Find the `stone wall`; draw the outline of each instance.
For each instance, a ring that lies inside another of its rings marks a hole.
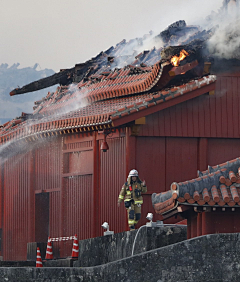
[[[186,226],[177,225],[179,226],[170,226],[151,228],[144,226],[142,226],[137,235],[138,230],[130,231],[119,233],[112,235],[105,236],[79,241],[79,260],[76,262],[74,262],[74,266],[86,267],[99,265],[114,261],[131,256],[133,250],[135,255],[137,254],[165,246],[179,242],[187,239],[187,230]],[[135,241],[134,250],[133,249],[133,245],[134,241],[136,234],[137,236]]]
[[[234,234],[215,234],[198,237],[139,254],[123,259],[105,264],[100,266],[90,267],[42,268],[0,268],[0,281],[27,281],[31,282],[35,281],[39,282],[56,281],[60,282],[63,281],[76,282],[83,281],[94,282],[119,281],[130,282],[134,281],[155,282],[161,282],[212,281],[217,282],[221,281],[230,282],[236,282],[240,281],[240,234],[235,232]]]
[[[175,225],[177,226],[154,227],[154,228],[143,226],[137,230],[124,232],[106,236],[97,237],[79,241],[79,259],[74,266],[79,266],[84,267],[100,265],[131,256],[135,237],[136,237],[134,248],[134,254],[140,253],[179,242],[187,239],[187,228],[183,225]],[[36,250],[39,246],[43,258],[45,257],[46,247],[47,243],[40,243],[32,242],[27,244],[27,261],[36,261]],[[45,262],[45,266],[50,267],[63,266],[65,260],[54,260]],[[68,258],[65,262],[67,268],[71,263]],[[54,247],[54,241],[53,244],[53,255],[58,251]]]

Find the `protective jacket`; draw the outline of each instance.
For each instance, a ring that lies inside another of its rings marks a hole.
[[[118,201],[120,204],[123,200],[124,198],[125,205],[126,207],[126,202],[133,201],[134,201],[134,204],[142,204],[143,202],[143,198],[141,194],[147,192],[147,188],[138,177],[136,181],[131,183],[131,177],[128,177],[127,182],[123,185],[119,195]]]

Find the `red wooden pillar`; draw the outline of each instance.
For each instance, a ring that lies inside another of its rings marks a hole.
[[[189,217],[187,219],[187,239],[191,239],[192,235],[191,237],[191,215],[189,215]]]
[[[201,236],[202,234],[202,213],[198,213],[197,220],[197,236]]]
[[[208,151],[207,153],[208,147],[208,139],[206,138],[199,138],[198,151],[198,169],[201,171],[206,170],[208,165]]]
[[[208,233],[206,222],[206,212],[203,212],[202,217],[202,235],[204,235],[208,234],[207,231]]]
[[[29,153],[29,177],[30,181],[29,194],[29,200],[28,205],[29,205],[28,209],[30,214],[29,213],[28,232],[28,237],[29,235],[28,241],[30,242],[34,242],[35,240],[35,151],[32,151],[32,149]]]
[[[216,233],[215,222],[214,218],[215,214],[214,212],[214,216],[212,212],[203,212],[202,215],[202,235],[212,234]]]
[[[93,164],[93,195],[94,199],[93,200],[94,218],[94,222],[92,223],[93,229],[92,233],[93,237],[101,236],[100,231],[100,168],[101,170],[100,163],[101,165],[100,158],[100,151],[99,140],[97,140],[97,137],[98,133],[94,131],[93,142],[93,159],[94,157]]]
[[[191,238],[196,237],[197,235],[197,214],[195,213],[194,212],[191,216]]]
[[[238,208],[236,212],[236,210],[231,213],[233,213],[232,218],[233,216],[233,232],[238,233],[240,232],[240,214],[238,210]]]

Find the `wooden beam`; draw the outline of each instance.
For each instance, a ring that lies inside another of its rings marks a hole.
[[[50,76],[30,83],[20,88],[17,88],[13,90],[10,92],[10,96],[12,96],[26,93],[36,91],[42,89],[58,84],[64,84],[68,83],[69,79],[69,77],[71,77],[75,71],[75,67],[69,69],[63,70]],[[83,72],[87,70],[86,66],[85,68],[84,66],[82,69]]]
[[[190,63],[188,63],[182,66],[173,67],[169,72],[170,77],[171,76],[174,76],[179,75],[188,71],[192,69],[198,65],[198,61],[196,60]]]
[[[173,210],[167,214],[163,215],[162,214],[163,220],[165,220],[173,216],[174,215],[178,214],[179,213],[177,208]]]
[[[146,124],[146,117],[142,117],[140,118],[136,120],[135,119],[135,124],[138,125],[142,125]]]
[[[202,213],[203,210],[202,207],[196,206],[194,207],[194,211],[198,213]]]
[[[211,212],[211,207],[203,207],[203,211],[207,212]]]
[[[192,206],[181,205],[177,207],[178,212],[181,213],[186,211],[192,209]]]

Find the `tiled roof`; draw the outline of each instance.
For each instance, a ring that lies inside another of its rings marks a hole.
[[[40,117],[36,114],[36,119],[33,118],[22,121],[21,119],[11,121],[1,128],[0,129],[0,144],[16,139],[20,139],[38,134],[47,134],[53,135],[59,131],[68,130],[67,133],[78,131],[94,130],[112,126],[115,120],[125,116],[129,116],[134,113],[143,111],[145,109],[153,108],[158,105],[185,95],[197,89],[203,89],[201,94],[205,94],[204,90],[206,86],[214,83],[217,78],[213,74],[199,79],[194,80],[182,85],[161,91],[158,91],[150,93],[136,93],[135,95],[120,97],[113,99],[108,99],[84,105],[80,99],[77,106],[78,100],[74,100],[73,104],[69,98],[64,104],[63,111],[60,111],[54,115],[49,114],[45,115],[40,115]],[[64,113],[67,107],[72,107],[71,111]],[[51,93],[48,97],[56,98]],[[53,106],[50,111],[54,111]],[[43,109],[47,108],[46,104]]]
[[[70,91],[67,87],[60,88],[52,95],[47,96],[45,100],[37,106],[33,114],[38,113],[43,115],[48,113],[52,115],[52,113],[58,111],[62,108],[80,101],[80,100],[85,103],[90,103],[134,94],[144,92],[151,88],[158,77],[160,69],[160,64],[158,63],[151,67],[141,67],[137,68],[133,67],[129,67],[109,72],[103,75],[96,75],[90,76],[87,82],[83,80],[75,86],[71,86]]]
[[[161,89],[163,85],[168,83],[171,79],[172,73],[178,74],[195,67],[195,64],[187,64],[183,66],[174,67],[170,64],[162,64],[158,63],[151,67],[131,67],[129,66],[118,71],[109,72],[105,75],[101,75],[102,77],[99,83],[98,76],[96,79],[96,75],[90,76],[87,82],[83,80],[76,85],[72,85],[69,87],[64,86],[57,89],[55,93],[50,93],[41,101],[37,101],[33,114],[50,115],[61,112],[70,107],[76,108],[76,104],[79,104],[80,109],[82,104],[88,104],[100,101],[119,98],[148,92]],[[161,74],[165,71],[164,75]]]
[[[240,207],[240,157],[214,167],[209,167],[208,171],[203,172],[205,173],[198,172],[200,176],[197,178],[189,181],[177,183],[175,182],[171,184],[171,190],[164,193],[156,194],[152,194],[152,202],[156,213],[164,215],[179,205],[185,205],[211,207]]]

